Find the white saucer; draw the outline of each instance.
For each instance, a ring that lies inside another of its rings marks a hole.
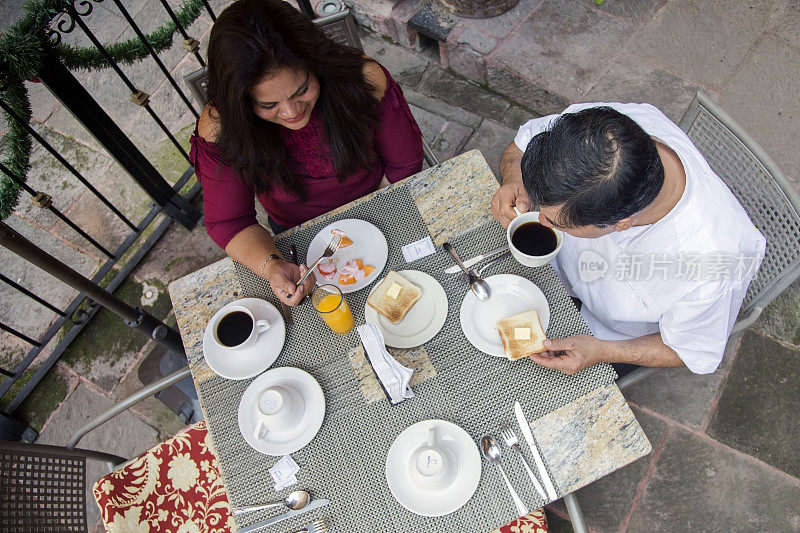
[[[220,348],[212,339],[212,333],[207,325],[203,339],[203,354],[207,364],[215,373],[224,378],[236,380],[246,379],[257,375],[265,370],[274,363],[281,351],[285,341],[285,324],[279,311],[271,304],[264,300],[256,298],[243,298],[229,303],[221,309],[209,320],[209,324],[215,322],[215,317],[224,312],[226,308],[232,305],[239,305],[249,308],[256,320],[267,319],[270,323],[270,329],[260,334],[255,344],[250,348],[239,350]]]
[[[532,309],[537,311],[543,331],[547,331],[550,318],[550,309],[546,298],[540,289],[531,281],[516,275],[508,274],[499,274],[485,278],[492,294],[488,301],[480,301],[471,291],[467,292],[460,309],[460,320],[462,331],[471,344],[484,353],[500,357],[507,357],[496,328],[497,320]]]
[[[436,279],[424,272],[413,270],[404,270],[397,272],[422,290],[422,295],[399,323],[393,323],[369,305],[365,304],[365,322],[375,324],[380,328],[387,346],[395,348],[410,348],[418,346],[430,340],[440,331],[446,320],[448,312],[448,303],[445,291]],[[377,282],[370,293],[378,287]]]
[[[316,268],[315,273],[318,285],[330,283],[336,285],[344,293],[354,292],[367,286],[378,278],[385,267],[388,257],[388,245],[385,237],[379,229],[371,223],[358,219],[343,219],[328,225],[318,232],[309,245],[306,258],[306,265],[311,265],[320,257],[333,236],[331,229],[338,229],[346,233],[349,238],[353,241],[352,245],[340,249],[335,252],[333,257],[337,260],[337,268],[344,265],[349,259],[361,259],[363,264],[372,266],[376,269],[360,281],[348,285],[338,284],[338,272],[335,280],[326,280]]]
[[[462,507],[473,495],[479,483],[481,474],[481,461],[478,449],[470,435],[453,423],[441,420],[426,420],[413,424],[400,433],[389,449],[386,461],[386,475],[389,488],[395,498],[403,507],[418,515],[431,517],[447,515]],[[414,484],[408,474],[407,466],[415,450],[427,443],[428,431],[431,426],[436,427],[437,445],[447,448],[453,455],[457,464],[457,472],[453,484],[442,490],[424,489]]]
[[[308,444],[320,429],[325,415],[325,400],[323,392],[315,378],[305,371],[292,367],[280,367],[265,372],[251,383],[243,394],[239,405],[238,414],[239,429],[246,442],[256,450],[267,455],[278,456],[294,453]],[[298,425],[291,431],[280,433],[269,432],[261,439],[255,439],[254,434],[256,423],[254,413],[260,392],[273,385],[281,385],[294,388],[303,397],[304,413]]]

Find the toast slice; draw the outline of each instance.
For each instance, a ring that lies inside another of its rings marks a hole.
[[[421,289],[394,271],[389,271],[385,278],[381,281],[369,297],[366,303],[393,323],[399,323],[422,295]]]
[[[542,328],[537,311],[532,309],[527,311],[499,320],[496,326],[507,356],[511,360],[516,360],[532,354],[547,351],[542,342],[546,339],[545,333]]]

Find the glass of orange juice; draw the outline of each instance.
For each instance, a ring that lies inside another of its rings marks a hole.
[[[331,329],[335,333],[342,335],[349,333],[354,328],[354,318],[344,297],[341,291],[337,286],[330,284],[325,284],[316,288],[312,295],[312,303],[317,311],[325,322]]]

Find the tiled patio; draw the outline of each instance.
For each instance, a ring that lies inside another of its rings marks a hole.
[[[800,5],[793,0],[718,1],[686,0],[605,1],[600,7],[590,0],[523,0],[509,13],[489,20],[447,19],[441,42],[406,32],[406,22],[424,7],[423,0],[355,0],[359,22],[389,37],[365,31],[362,37],[367,53],[384,64],[400,82],[425,135],[440,159],[478,147],[496,173],[500,152],[512,141],[516,127],[532,116],[557,111],[571,101],[610,100],[651,102],[677,122],[699,88],[709,93],[764,146],[795,184],[800,184],[800,152],[796,138],[800,112]],[[624,393],[654,447],[650,455],[577,492],[592,531],[800,531],[800,420],[796,413],[800,391],[800,283],[796,283],[730,346],[723,365],[714,375],[696,376],[684,370],[666,370]],[[126,329],[118,320],[100,316],[93,323],[25,406],[25,421],[41,431],[40,442],[63,444],[81,423],[137,387],[137,368],[155,344]],[[148,306],[160,317],[170,316],[165,284],[223,256],[199,228],[189,233],[175,225],[141,264],[121,295],[138,306],[149,289]],[[81,445],[132,456],[176,431],[182,424],[157,401],[151,399],[91,434]],[[85,133],[72,126],[60,106],[35,87],[32,97],[37,124],[85,162],[86,174],[111,188],[127,180]],[[48,246],[87,274],[99,263],[87,247],[26,206],[15,212],[13,227],[46,236]],[[186,165],[145,138],[154,138],[128,110],[116,108],[104,73],[80,73],[80,78],[152,157],[162,162],[165,173],[181,172]],[[192,117],[176,112],[167,87],[152,92],[172,121],[171,128],[186,140]],[[53,281],[0,254],[4,270],[48,286],[66,302],[72,295]],[[70,213],[91,220],[92,208],[78,190],[68,186],[64,202]],[[154,0],[139,0],[130,9],[153,29],[163,20]],[[119,39],[124,28],[112,5],[101,5],[108,40]],[[552,531],[570,531],[562,503],[547,507]],[[117,194],[127,210],[136,211],[145,202],[133,184]],[[4,333],[0,340],[0,359],[12,362],[24,348]],[[168,65],[179,76],[196,66],[173,47]],[[18,13],[18,0],[0,0],[0,12],[5,25]],[[211,21],[203,16],[189,32],[206,44]],[[38,175],[42,188],[61,186],[62,176],[52,171]],[[16,316],[27,308],[6,298],[0,312]],[[108,243],[117,238],[113,226],[95,223]],[[39,313],[31,318],[44,328],[53,317]],[[144,66],[139,76],[153,76]]]

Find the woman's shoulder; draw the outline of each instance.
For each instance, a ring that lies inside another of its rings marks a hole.
[[[365,56],[366,60],[362,71],[366,80],[375,88],[373,94],[380,102],[387,90],[389,82],[389,79],[387,74],[381,65],[374,60]]]
[[[206,104],[197,123],[197,134],[201,139],[211,143],[215,143],[218,137],[218,131],[219,125],[217,121],[214,117],[216,113],[214,109],[210,104]]]

